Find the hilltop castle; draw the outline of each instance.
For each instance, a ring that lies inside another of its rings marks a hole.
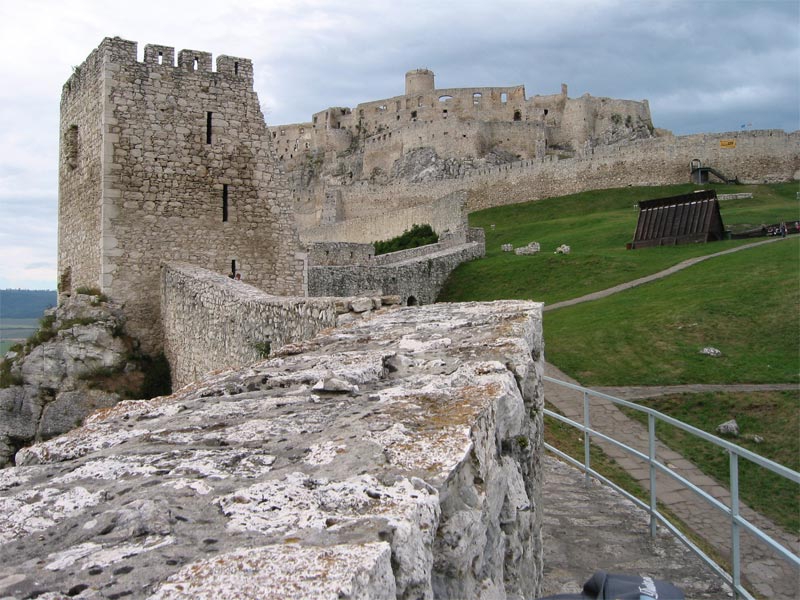
[[[290,172],[302,169],[312,156],[321,158],[344,183],[355,180],[376,180],[398,171],[394,164],[404,156],[424,148],[433,149],[440,157],[479,160],[489,158],[495,162],[540,158],[550,153],[572,153],[585,147],[616,141],[651,137],[654,132],[648,102],[593,97],[587,94],[577,99],[568,98],[566,84],[562,84],[560,94],[526,97],[524,86],[436,89],[433,71],[418,68],[406,73],[404,95],[359,104],[356,108],[331,107],[314,114],[310,122],[270,127],[278,156]]]

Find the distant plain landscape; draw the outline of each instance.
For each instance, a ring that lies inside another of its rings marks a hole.
[[[29,290],[7,289],[0,291],[0,356],[6,353],[14,345],[25,341],[38,329],[39,321],[46,309],[55,306],[57,301],[57,292],[53,290]]]

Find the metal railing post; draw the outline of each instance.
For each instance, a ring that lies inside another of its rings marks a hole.
[[[731,553],[732,573],[735,597],[740,597],[739,590],[741,583],[740,577],[741,573],[740,568],[740,532],[737,520],[739,516],[739,492],[738,469],[738,453],[729,450],[730,462],[731,525]]]
[[[650,533],[651,537],[655,538],[657,531],[657,499],[656,476],[656,467],[655,467],[656,453],[655,416],[648,413],[648,443],[650,491],[650,502],[649,506],[650,514]]]
[[[590,481],[590,475],[589,471],[591,467],[590,456],[590,435],[588,431],[590,427],[590,420],[589,397],[588,393],[584,391],[583,396],[584,424],[587,431],[584,431],[584,464],[586,469],[585,472],[585,482],[587,486]]]

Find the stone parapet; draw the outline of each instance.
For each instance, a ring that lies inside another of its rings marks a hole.
[[[451,272],[462,263],[483,257],[485,253],[485,243],[480,241],[442,247],[436,244],[394,253],[397,256],[381,255],[375,258],[376,266],[310,266],[308,270],[309,295],[314,296],[350,296],[363,294],[370,290],[376,290],[383,294],[399,295],[403,304],[430,304],[435,302],[441,289]]]
[[[324,329],[333,327],[347,314],[350,321],[382,305],[380,298],[317,298],[272,296],[251,285],[189,264],[171,263],[163,267],[161,314],[165,341],[164,348],[171,367],[173,385],[185,385],[211,371],[242,366],[263,358],[285,344],[308,339]]]
[[[272,358],[239,370],[214,374],[168,397],[122,403],[91,417],[82,428],[17,453],[17,467],[0,471],[0,597],[256,598],[530,598],[539,596],[542,569],[541,544],[542,369],[541,304],[515,300],[490,303],[447,304],[387,311],[286,348]]]

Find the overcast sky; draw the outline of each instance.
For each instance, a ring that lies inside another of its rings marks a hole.
[[[585,94],[649,101],[654,124],[678,134],[773,128],[791,131],[800,128],[800,1],[568,0],[223,0],[211,3],[200,0],[125,0],[0,0],[0,287],[55,288],[56,272],[58,114],[61,88],[73,69],[108,35],[138,41],[140,59],[147,42],[254,59],[255,83],[269,125],[307,121],[312,113],[330,106],[346,106],[403,94],[405,71],[426,66],[435,72],[437,88],[525,85],[527,95],[559,93],[561,83],[568,83],[570,98]]]

